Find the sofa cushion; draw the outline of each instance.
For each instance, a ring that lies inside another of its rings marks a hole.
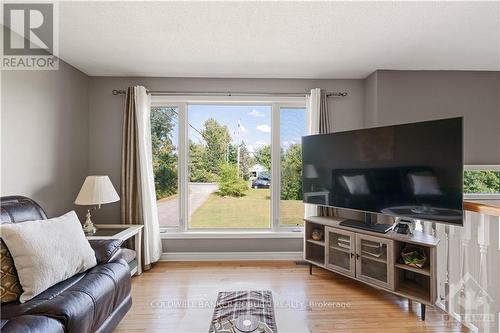
[[[64,325],[67,332],[93,332],[103,324],[113,312],[130,294],[130,276],[128,265],[122,260],[97,266],[85,273],[77,282],[72,284],[66,289],[59,294],[53,296],[40,302],[39,298],[42,294],[27,303],[39,302],[36,306],[29,309],[25,314],[39,315],[43,315],[60,320]]]
[[[53,286],[29,301],[24,303],[17,302],[19,301],[2,304],[1,309],[1,317],[4,319],[8,319],[28,313],[31,310],[39,306],[46,301],[56,297],[61,294],[72,286],[80,281],[87,273],[81,273],[72,277]]]
[[[136,259],[137,254],[135,250],[130,249],[126,248],[121,248],[118,255],[128,263],[132,262],[135,258]]]
[[[56,319],[43,316],[28,315],[24,315],[8,320],[2,319],[2,325],[0,330],[5,333],[16,332],[39,333],[65,333],[64,327],[61,322]]]
[[[18,300],[20,295],[21,295],[22,291],[12,257],[7,247],[1,238],[0,241],[0,297],[1,303],[6,303]]]
[[[72,211],[60,217],[47,220],[30,221],[21,223],[9,223],[0,225],[3,239],[9,249],[13,259],[23,291],[19,299],[22,304],[57,283],[86,270],[96,265],[96,260],[94,252],[85,237],[76,213]]]

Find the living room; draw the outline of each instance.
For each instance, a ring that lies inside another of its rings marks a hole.
[[[1,330],[7,332],[416,332],[499,332],[500,270],[500,2],[278,2],[46,1],[38,3],[4,2],[1,86]]]

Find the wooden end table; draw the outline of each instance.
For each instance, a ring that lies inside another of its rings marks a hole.
[[[143,225],[110,224],[101,224],[96,226],[97,230],[95,234],[85,236],[89,240],[118,239],[125,241],[133,237],[134,237],[134,249],[136,252],[136,259],[129,264],[130,268],[131,275],[140,275],[142,272],[141,262],[142,256],[141,246],[142,234]]]

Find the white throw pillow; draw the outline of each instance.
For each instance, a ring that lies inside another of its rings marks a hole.
[[[411,179],[413,187],[413,195],[441,195],[442,193],[439,187],[439,185],[436,177],[434,176],[410,174]]]
[[[95,254],[84,234],[79,220],[75,212],[71,211],[63,216],[46,220],[29,221],[20,223],[4,224],[0,226],[1,236],[11,253],[23,291],[20,297],[20,302],[24,303],[54,285],[96,265]]]
[[[355,175],[353,176],[342,176],[343,179],[347,187],[350,194],[353,195],[366,195],[370,194],[370,192],[367,181],[365,175]]]

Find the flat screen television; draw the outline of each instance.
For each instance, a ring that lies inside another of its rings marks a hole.
[[[459,225],[463,224],[463,118],[458,118],[445,119],[324,134],[306,136],[302,137],[303,161],[303,201],[307,203],[361,211],[367,213],[384,214],[406,218],[449,223]],[[368,219],[360,224],[358,220],[349,222],[355,227],[373,228]],[[377,230],[382,233],[388,230]]]

